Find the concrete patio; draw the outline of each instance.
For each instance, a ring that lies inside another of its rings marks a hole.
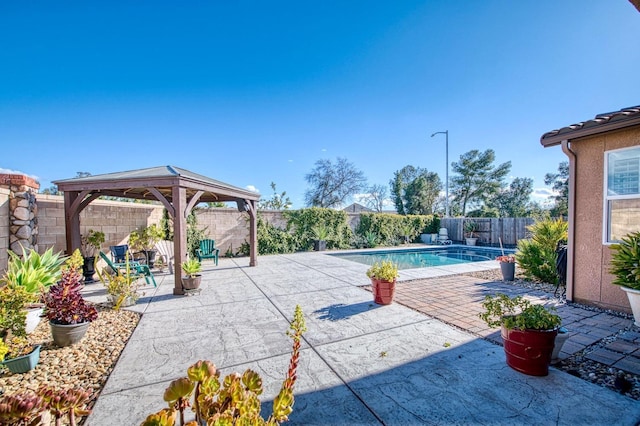
[[[270,414],[271,400],[278,391],[286,371],[291,345],[285,334],[296,304],[300,304],[308,321],[295,390],[296,400],[289,424],[380,424],[395,425],[418,424],[637,424],[640,420],[640,404],[634,400],[552,368],[547,377],[531,377],[516,372],[506,365],[502,348],[478,336],[396,303],[388,306],[375,305],[369,292],[359,287],[367,284],[366,266],[318,253],[301,253],[292,255],[260,256],[258,267],[248,267],[248,258],[221,259],[218,267],[205,262],[201,294],[194,296],[173,296],[173,275],[157,275],[158,289],[149,289],[134,308],[144,314],[101,394],[86,425],[137,425],[148,415],[165,407],[161,396],[169,382],[186,374],[186,368],[199,359],[212,360],[224,374],[251,368],[260,373],[265,387],[263,413]],[[401,281],[498,267],[494,261],[448,267],[401,271]],[[93,296],[90,300],[99,301],[101,296]]]

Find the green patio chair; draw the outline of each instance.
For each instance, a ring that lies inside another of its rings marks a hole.
[[[199,247],[196,251],[196,254],[200,263],[204,259],[214,259],[216,267],[218,265],[219,249],[215,244],[215,240],[211,239],[204,239],[199,242]]]
[[[155,279],[148,266],[134,261],[129,261],[130,273],[135,275],[139,277],[143,277],[148,285],[152,283],[154,287],[158,287],[157,286]],[[126,268],[126,263],[115,263],[111,261],[107,255],[100,251],[100,256],[115,273],[120,274],[122,273],[122,270]]]

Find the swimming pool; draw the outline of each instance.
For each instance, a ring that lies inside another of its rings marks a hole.
[[[428,267],[446,266],[467,263],[493,260],[502,253],[501,249],[495,248],[474,247],[462,246],[444,246],[435,248],[423,248],[403,250],[384,250],[368,251],[353,253],[341,253],[329,254],[333,256],[367,265],[371,265],[377,261],[388,260],[398,264],[398,269],[408,269]],[[504,249],[504,254],[512,254],[515,250],[508,250]]]

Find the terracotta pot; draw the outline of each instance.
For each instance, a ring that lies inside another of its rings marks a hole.
[[[513,281],[515,278],[515,263],[504,262],[500,262],[500,265],[503,278],[504,281]]]
[[[515,370],[528,375],[539,376],[544,376],[548,375],[548,368],[550,363],[556,336],[559,330],[527,330],[507,329],[503,326],[501,330],[501,335],[503,339],[506,361],[509,366]]]
[[[41,345],[35,345],[33,349],[29,354],[14,358],[9,359],[5,359],[1,364],[5,365],[12,373],[25,373],[31,370],[36,366],[39,361]]]
[[[395,289],[396,280],[392,281],[392,282],[371,278],[374,300],[375,304],[387,305],[392,303],[394,295]]]
[[[189,276],[183,276],[182,279],[182,286],[184,290],[191,290],[198,289],[200,285],[201,281],[201,275],[197,275],[193,277]]]
[[[60,347],[69,346],[81,340],[84,336],[91,322],[85,322],[83,323],[66,325],[60,324],[56,324],[50,321],[51,332],[55,344]]]

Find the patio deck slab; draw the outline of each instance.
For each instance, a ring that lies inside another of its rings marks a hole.
[[[294,255],[260,256],[258,267],[248,267],[248,259],[220,259],[219,268],[205,262],[201,294],[187,297],[171,295],[173,287],[172,275],[158,276],[158,288],[147,288],[147,293],[135,307],[143,316],[87,420],[87,425],[139,424],[149,414],[166,407],[161,395],[170,381],[185,375],[187,367],[199,359],[210,359],[225,374],[251,368],[262,374],[265,391],[262,396],[264,413],[268,415],[272,398],[277,394],[288,364],[290,341],[284,334],[296,304],[300,304],[306,317],[307,326],[295,390],[296,402],[288,424],[359,424],[363,425],[450,424],[637,424],[640,420],[640,404],[636,401],[553,368],[547,377],[532,377],[515,372],[506,365],[502,348],[466,331],[397,303],[386,306],[375,305],[369,292],[359,287],[367,284],[366,266],[318,253],[303,253]],[[409,270],[400,277],[406,279],[424,278],[433,275],[426,270]],[[88,297],[98,302],[102,296],[97,293]]]

